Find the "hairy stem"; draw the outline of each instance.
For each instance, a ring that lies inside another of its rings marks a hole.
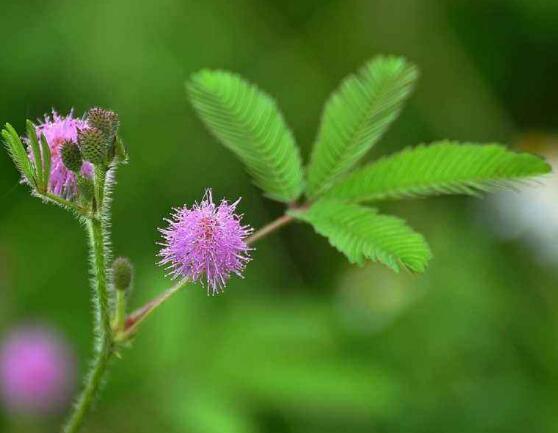
[[[98,203],[98,213],[95,218],[91,218],[87,221],[93,259],[95,276],[95,294],[94,298],[96,310],[95,331],[98,339],[96,355],[86,381],[85,387],[76,404],[63,433],[76,433],[80,428],[98,393],[113,353],[113,347],[115,343],[127,340],[136,332],[139,325],[157,309],[188,283],[187,279],[179,280],[175,285],[134,312],[127,317],[123,328],[114,337],[112,332],[108,298],[107,273],[107,257],[105,231],[103,225],[108,212],[103,212],[105,172],[96,171],[96,179],[98,183],[104,183],[101,189],[97,184],[96,199]],[[284,215],[258,230],[246,240],[247,244],[251,244],[265,237],[293,221],[293,217]]]
[[[114,316],[113,320],[112,325],[113,332],[123,329],[126,319],[126,290],[116,290],[116,298],[114,308]],[[113,336],[114,339],[117,336]]]
[[[106,172],[97,171],[96,186],[98,205],[98,212],[96,216],[87,220],[87,226],[89,238],[94,277],[94,289],[93,300],[95,311],[95,333],[96,337],[95,356],[86,379],[85,386],[76,403],[63,432],[68,433],[75,433],[79,430],[86,416],[95,400],[101,386],[113,352],[113,340],[110,315],[107,272],[108,250],[108,242],[105,226],[107,215],[103,213],[103,199],[105,178]]]

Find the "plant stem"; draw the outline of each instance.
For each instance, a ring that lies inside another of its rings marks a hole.
[[[104,378],[110,360],[113,354],[113,340],[110,315],[107,274],[108,249],[108,241],[106,237],[105,224],[109,212],[103,206],[106,171],[96,170],[96,197],[98,201],[98,211],[96,216],[87,220],[87,226],[90,243],[91,257],[94,275],[94,288],[93,301],[95,309],[95,334],[97,339],[95,348],[96,353],[86,380],[85,386],[77,401],[66,425],[63,430],[64,433],[75,433],[79,430],[97,395]]]
[[[268,224],[261,228],[252,235],[246,239],[246,243],[250,245],[259,240],[279,229],[285,225],[293,221],[294,219],[291,215],[285,214]]]
[[[116,298],[114,308],[114,317],[111,325],[114,333],[120,330],[122,330],[126,320],[126,306],[127,302],[125,290],[116,290]],[[113,335],[113,339],[117,336]]]
[[[124,341],[134,334],[139,326],[145,319],[151,315],[153,311],[159,307],[168,300],[171,296],[177,292],[190,281],[187,279],[182,279],[173,286],[140,308],[131,313],[126,319],[123,332],[115,336],[115,340],[120,341]]]

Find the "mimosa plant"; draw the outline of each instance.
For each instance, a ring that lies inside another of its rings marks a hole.
[[[431,251],[425,239],[398,217],[382,214],[372,205],[378,201],[446,194],[476,195],[480,192],[503,188],[549,172],[551,167],[542,159],[530,154],[513,152],[498,144],[459,143],[447,140],[407,149],[363,166],[356,165],[393,123],[412,90],[418,75],[417,69],[401,57],[379,57],[370,61],[355,75],[349,75],[327,101],[310,160],[305,169],[293,135],[272,98],[237,75],[228,72],[204,70],[193,75],[187,84],[188,95],[198,114],[212,134],[240,160],[266,197],[285,204],[285,213],[256,232],[243,223],[236,211],[240,201],[215,203],[209,188],[200,203],[176,209],[161,232],[163,236],[160,262],[178,282],[161,295],[135,310],[129,308],[127,295],[133,279],[132,264],[125,258],[111,259],[111,192],[118,167],[128,161],[128,152],[118,134],[120,116],[108,110],[93,107],[82,118],[54,113],[36,124],[27,120],[26,136],[22,137],[7,123],[1,134],[9,153],[33,195],[47,203],[56,204],[69,211],[86,227],[91,254],[95,355],[83,389],[63,429],[67,433],[78,432],[98,393],[114,355],[126,348],[146,318],[182,287],[200,282],[213,295],[222,292],[231,274],[241,275],[253,252],[253,243],[293,221],[308,223],[353,263],[380,262],[397,272],[403,269],[418,273],[424,272],[431,257]]]

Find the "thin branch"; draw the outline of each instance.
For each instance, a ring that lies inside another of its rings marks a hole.
[[[85,386],[78,399],[63,431],[65,433],[74,433],[78,432],[98,393],[113,353],[113,346],[114,342],[112,332],[110,316],[107,271],[107,263],[109,254],[106,227],[106,219],[99,217],[87,219],[88,235],[89,233],[92,263],[94,274],[94,290],[93,301],[95,308],[95,335],[97,336],[96,353],[86,380]],[[100,171],[95,180],[99,189],[104,190],[105,186],[105,177]],[[103,205],[102,201],[100,207],[102,211]]]
[[[115,341],[125,341],[136,332],[140,324],[146,319],[159,307],[189,282],[189,279],[182,279],[173,286],[140,308],[128,315],[125,322],[123,331],[115,336]]]
[[[246,239],[246,244],[250,245],[259,240],[263,238],[277,230],[293,221],[294,219],[291,215],[285,214],[272,222],[266,225],[257,231]]]

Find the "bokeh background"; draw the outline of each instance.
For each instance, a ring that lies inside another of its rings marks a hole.
[[[478,200],[451,197],[386,204],[381,207],[404,217],[430,240],[435,256],[425,276],[395,275],[377,265],[355,268],[307,226],[294,225],[258,244],[245,279],[232,281],[224,295],[210,299],[199,286],[185,290],[149,320],[129,351],[115,364],[101,400],[83,432],[185,433],[468,432],[558,432],[558,228],[557,183],[539,190]],[[281,207],[263,198],[236,159],[208,135],[187,101],[183,85],[189,74],[203,67],[234,69],[276,97],[306,157],[310,151],[324,100],[342,78],[378,53],[402,54],[421,67],[420,85],[400,118],[367,158],[441,138],[486,142],[498,141],[553,157],[558,123],[558,2],[551,0],[166,0],[148,1],[2,0],[0,23],[0,120],[23,130],[25,118],[36,119],[53,107],[64,113],[73,108],[80,114],[93,105],[107,106],[121,113],[121,133],[130,148],[131,162],[118,173],[113,222],[115,254],[130,256],[138,269],[133,304],[139,305],[171,284],[156,265],[158,228],[171,207],[198,200],[209,185],[217,197],[243,197],[240,207],[247,222],[257,228],[281,214]],[[83,230],[68,213],[30,198],[5,152],[0,152],[0,335],[32,321],[56,329],[75,354],[78,374],[83,375],[91,349],[87,251]],[[55,432],[62,415],[15,414],[4,405],[0,410],[0,432]]]

